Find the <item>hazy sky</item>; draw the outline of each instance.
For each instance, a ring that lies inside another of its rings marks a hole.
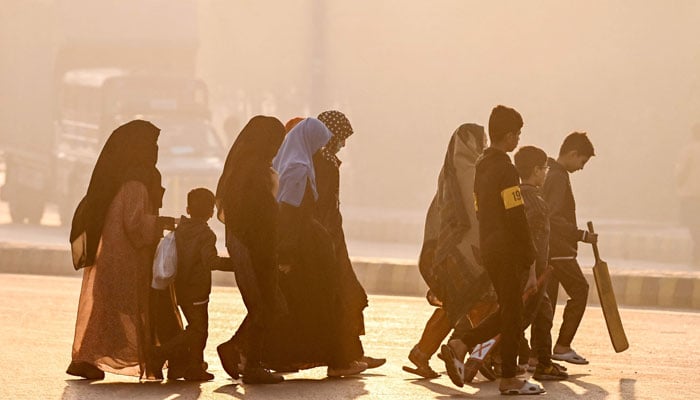
[[[185,13],[172,6],[146,16],[143,5],[132,9],[135,20],[151,22],[162,33],[171,31],[170,44],[192,46],[191,32],[198,32],[195,61],[196,72],[210,87],[215,122],[219,127],[225,117],[233,114],[242,126],[247,118],[258,113],[274,114],[283,121],[296,116],[316,115],[327,108],[337,108],[347,113],[357,131],[340,155],[343,160],[341,199],[345,205],[425,210],[435,191],[437,176],[450,135],[463,122],[486,124],[491,107],[499,103],[518,108],[525,120],[521,145],[537,145],[554,155],[565,135],[575,130],[588,132],[598,152],[585,169],[572,177],[581,217],[675,220],[677,205],[671,178],[677,153],[688,139],[690,126],[700,120],[700,45],[700,3],[693,1],[437,1],[247,1],[211,0],[198,2],[178,1]],[[31,89],[33,79],[25,72],[54,58],[32,45],[36,40],[61,42],[52,30],[67,29],[45,12],[57,3],[73,7],[81,1],[11,0],[0,16],[5,51],[2,57],[4,94],[12,82],[25,79],[22,89]],[[3,95],[4,121],[11,120],[17,96]],[[89,8],[75,8],[76,19],[100,9],[94,0]],[[36,35],[28,38],[21,30],[32,23],[41,23]],[[134,37],[135,27],[123,25],[124,37]],[[106,12],[102,22],[85,25],[106,26],[111,15]],[[165,69],[183,61],[165,59]],[[50,76],[34,84],[45,85]]]
[[[264,103],[269,96],[276,98],[278,116],[284,120],[307,111],[315,115],[323,108],[339,107],[349,115],[357,133],[343,152],[343,199],[348,203],[425,209],[435,190],[436,179],[451,132],[464,121],[486,124],[491,107],[502,102],[521,111],[525,121],[521,144],[534,144],[555,155],[564,136],[574,130],[588,131],[598,154],[583,171],[572,177],[581,215],[635,218],[675,218],[675,199],[672,182],[673,165],[680,146],[688,139],[690,125],[699,120],[700,22],[700,3],[689,1],[593,1],[476,2],[472,1],[410,2],[401,1],[331,2],[298,1],[282,6],[272,2],[245,3],[220,1],[201,3],[200,73],[212,83],[214,96],[251,98],[253,103]]]

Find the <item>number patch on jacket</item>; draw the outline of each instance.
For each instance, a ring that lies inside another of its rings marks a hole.
[[[520,189],[518,186],[514,186],[505,189],[501,192],[501,196],[506,210],[519,206],[524,205],[524,203]]]

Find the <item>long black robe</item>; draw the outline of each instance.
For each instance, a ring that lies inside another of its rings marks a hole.
[[[249,314],[230,341],[247,357],[249,366],[258,363],[270,325],[275,315],[285,313],[277,285],[277,264],[276,251],[278,204],[274,196],[276,180],[276,175],[271,168],[271,161],[284,139],[284,126],[275,117],[255,116],[242,130],[229,152],[217,189],[218,217],[226,226],[226,247],[235,265],[236,281]]]
[[[340,344],[344,339],[339,324],[344,311],[339,296],[339,269],[335,257],[332,240],[324,227],[314,218],[315,204],[313,195],[308,186],[300,207],[294,207],[282,202],[280,209],[278,255],[280,265],[290,264],[291,268],[290,272],[280,275],[279,284],[287,302],[288,314],[281,318],[269,334],[265,349],[264,364],[272,369],[281,370],[308,368],[321,365],[338,366],[347,365],[351,360],[341,349]]]
[[[342,337],[346,339],[341,345],[344,351],[354,359],[360,359],[364,353],[359,337],[365,333],[364,325],[363,310],[368,304],[367,294],[358,279],[353,269],[348,252],[342,224],[342,217],[339,206],[339,199],[340,177],[339,171],[340,161],[332,162],[319,153],[314,158],[318,195],[316,206],[315,215],[318,220],[327,230],[333,242],[335,256],[339,270],[339,298],[343,306],[345,313],[341,318],[341,328],[345,334]]]

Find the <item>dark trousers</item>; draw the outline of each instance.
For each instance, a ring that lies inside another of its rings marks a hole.
[[[586,308],[589,286],[576,259],[569,259],[565,260],[552,260],[550,264],[554,267],[553,275],[548,285],[548,295],[554,311],[557,302],[559,282],[569,296],[564,311],[562,324],[559,331],[559,335],[556,344],[564,346],[570,346],[573,340]]]
[[[263,294],[263,290],[267,292],[272,292],[272,289],[266,291],[267,287],[260,284],[265,280],[263,276],[257,276],[253,268],[252,264],[246,263],[239,266],[235,273],[237,284],[248,313],[235,334],[230,341],[236,344],[243,352],[247,360],[245,365],[250,365],[251,367],[260,365],[265,337],[264,336],[267,329],[270,311],[267,305],[271,297],[274,297],[272,293],[267,293]]]
[[[551,332],[553,316],[553,309],[546,291],[546,287],[542,288],[543,296],[532,321],[531,330],[531,345],[532,349],[531,354],[537,357],[539,363],[545,366],[551,365],[551,357],[552,345]]]
[[[150,289],[150,320],[153,337],[153,342],[168,361],[169,368],[185,368],[187,361],[187,350],[182,343],[184,335],[181,318],[175,302],[173,287],[163,290]]]
[[[161,345],[161,351],[171,363],[175,359],[179,359],[184,358],[189,366],[201,366],[204,360],[203,354],[208,336],[208,303],[200,304],[179,304],[187,322],[187,326],[185,330],[180,332]]]
[[[518,352],[518,364],[521,365],[527,363],[531,353],[531,349],[530,349],[528,340],[525,336],[525,332],[523,330],[519,339]]]
[[[189,362],[200,366],[204,362],[204,358],[203,354],[208,336],[208,302],[203,304],[197,304],[179,305],[187,321],[187,326],[185,330],[185,342],[188,349]]]
[[[499,310],[486,319],[479,325],[473,329],[469,330],[462,336],[462,341],[470,348],[501,333],[501,338],[502,378],[508,378],[516,377],[518,347],[523,328],[522,317],[523,310],[522,293],[522,286],[523,276],[526,272],[523,267],[512,260],[499,255],[484,256],[483,259],[485,268],[488,273],[498,297]]]
[[[547,281],[543,282],[539,290],[534,294],[529,296],[525,302],[523,316],[523,330],[531,325],[531,339],[530,343],[533,348],[528,352],[530,357],[536,356],[539,362],[546,366],[551,365],[551,345],[552,347],[551,333],[553,314],[552,306],[547,293],[548,285],[552,278],[551,273]],[[528,344],[526,340],[525,343],[521,343],[520,363],[522,364],[527,361],[523,347],[528,348]],[[537,270],[538,278],[544,272]]]

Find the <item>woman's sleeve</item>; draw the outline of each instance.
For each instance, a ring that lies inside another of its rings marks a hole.
[[[157,216],[149,212],[149,205],[148,191],[143,183],[135,181],[129,181],[123,185],[120,191],[120,196],[124,204],[123,213],[123,225],[128,239],[132,242],[135,247],[140,247],[155,244],[162,235],[162,229],[158,229],[159,225],[157,221]]]

